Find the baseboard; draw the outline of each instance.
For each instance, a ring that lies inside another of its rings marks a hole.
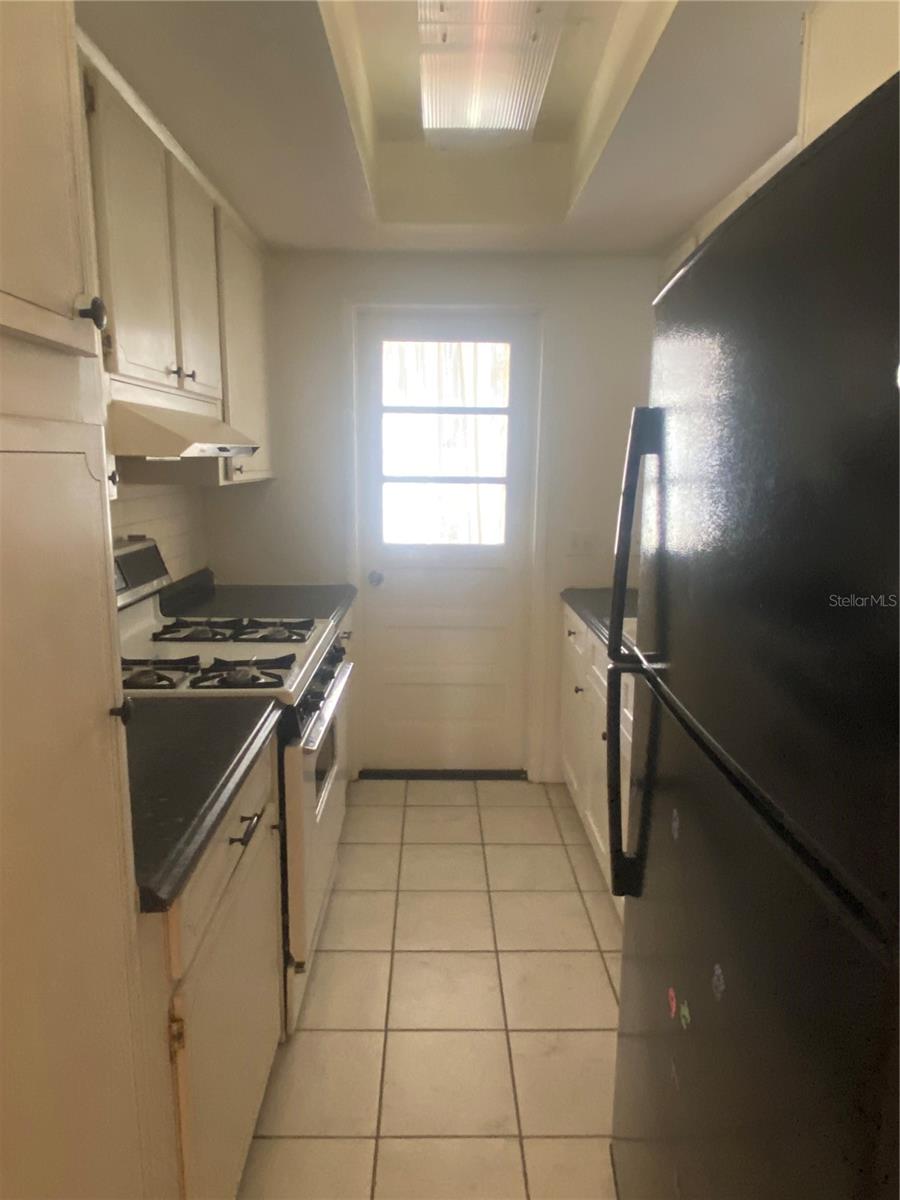
[[[439,770],[417,769],[360,769],[358,779],[447,780],[528,780],[525,770],[520,768],[507,770],[481,770],[451,769]]]

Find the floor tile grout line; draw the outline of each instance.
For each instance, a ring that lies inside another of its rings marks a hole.
[[[585,898],[584,890],[581,886],[570,851],[569,844],[565,842],[566,855],[575,878],[583,908],[589,924],[593,938],[596,944],[610,988],[615,999],[617,1008],[619,1008],[619,998],[617,990],[613,982],[609,967],[588,907]],[[562,837],[562,827],[556,816],[556,810],[554,809],[554,819]],[[573,810],[583,827],[583,821],[580,815],[573,806]],[[593,849],[588,841],[588,847],[593,853]]]
[[[530,1200],[530,1191],[522,1127],[521,1115],[509,1027],[509,1023],[494,913],[486,848],[485,844],[478,784],[476,779],[475,787],[479,828],[481,832],[482,847],[485,874],[488,884],[488,905],[494,946],[495,960],[504,1026],[504,1035],[507,1049],[508,1065],[513,1096],[521,1166],[524,1186],[525,1200]]]
[[[254,1134],[254,1140],[287,1141],[387,1141],[451,1140],[460,1141],[515,1141],[519,1140],[515,1134],[455,1134],[451,1133],[431,1134],[385,1134],[376,1139],[373,1135],[313,1133],[309,1134]],[[528,1141],[564,1140],[573,1141],[610,1140],[611,1134],[572,1134],[555,1133],[527,1135],[523,1140]]]
[[[375,1200],[383,1103],[387,1053],[388,1027],[392,990],[393,973],[400,891],[400,878],[402,870],[403,851],[409,784],[407,779],[404,788],[403,805],[401,822],[400,851],[398,857],[393,919],[383,1031],[381,1068],[379,1086],[370,1192],[370,1200]]]

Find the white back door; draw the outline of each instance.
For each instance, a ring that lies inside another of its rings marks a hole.
[[[525,764],[528,585],[532,526],[533,422],[539,361],[539,333],[534,317],[494,312],[405,312],[395,310],[357,314],[358,520],[362,615],[359,762],[363,768],[434,769],[518,769]]]

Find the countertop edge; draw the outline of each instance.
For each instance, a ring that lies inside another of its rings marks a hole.
[[[155,873],[152,879],[139,883],[140,911],[144,913],[155,913],[168,911],[185,887],[206,848],[223,819],[235,795],[264,749],[278,722],[282,708],[273,700],[252,729],[216,788],[198,813],[187,832],[171,850],[165,862]]]

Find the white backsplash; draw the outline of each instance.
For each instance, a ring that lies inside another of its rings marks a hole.
[[[111,519],[114,536],[144,534],[155,538],[171,575],[175,579],[206,566],[209,555],[204,493],[202,488],[179,485],[139,484],[119,484],[118,499],[111,502]]]

